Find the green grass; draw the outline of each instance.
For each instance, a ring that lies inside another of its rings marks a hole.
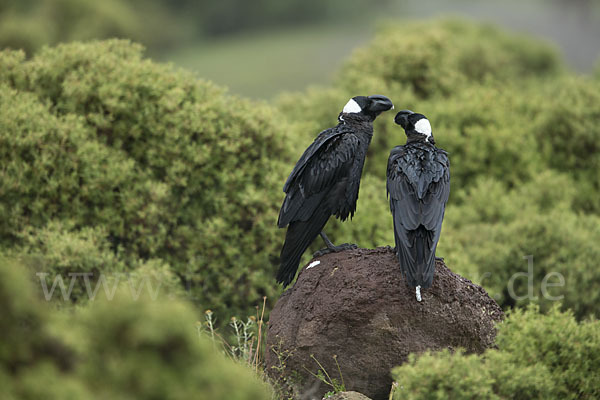
[[[228,87],[234,93],[255,98],[270,98],[284,91],[300,91],[310,84],[326,84],[330,82],[333,73],[354,48],[369,40],[373,32],[372,25],[326,25],[289,29],[266,33],[260,33],[196,44],[176,50],[161,57],[178,66],[196,72],[199,76]]]

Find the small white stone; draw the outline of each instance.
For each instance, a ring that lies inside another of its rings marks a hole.
[[[421,292],[420,293],[421,286],[419,285],[420,286],[416,286],[416,298],[418,302],[421,302],[422,301]]]
[[[318,261],[313,261],[313,262],[309,264],[306,268],[307,269],[313,268],[314,267],[320,264],[322,262]]]
[[[343,109],[343,113],[360,113],[362,110],[358,103],[352,99],[350,99],[344,107]]]

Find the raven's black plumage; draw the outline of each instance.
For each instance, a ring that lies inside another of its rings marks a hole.
[[[321,233],[331,214],[342,220],[352,217],[356,209],[360,180],[367,150],[373,134],[373,122],[377,115],[392,108],[392,102],[384,96],[358,96],[350,100],[339,117],[339,125],[321,132],[300,158],[288,178],[283,189],[286,194],[279,216],[278,225],[281,228],[288,226],[285,242],[281,251],[281,263],[276,280],[286,286],[294,279],[301,256],[311,243]],[[339,249],[326,242],[333,252]]]
[[[449,160],[446,152],[435,147],[430,125],[423,115],[406,110],[398,113],[395,120],[405,129],[407,136],[407,145],[395,147],[391,152],[388,162],[387,175],[387,188],[393,220],[397,255],[403,275],[410,286],[428,288],[432,284],[435,266],[435,252],[440,235],[445,206],[449,196],[450,186]],[[417,297],[421,296],[418,288]]]

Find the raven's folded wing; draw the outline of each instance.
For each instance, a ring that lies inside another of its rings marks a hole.
[[[356,152],[359,145],[359,139],[352,133],[344,129],[343,124],[336,127],[322,132],[308,148],[300,158],[284,185],[286,196],[279,214],[278,226],[283,227],[294,221],[305,221],[309,219],[317,207],[323,206],[323,201],[335,184],[348,176]]]

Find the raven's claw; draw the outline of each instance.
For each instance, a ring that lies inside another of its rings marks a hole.
[[[313,254],[313,258],[321,257],[322,256],[326,254],[335,253],[347,250],[354,249],[358,248],[357,244],[345,243],[343,244],[322,249],[319,250]]]

